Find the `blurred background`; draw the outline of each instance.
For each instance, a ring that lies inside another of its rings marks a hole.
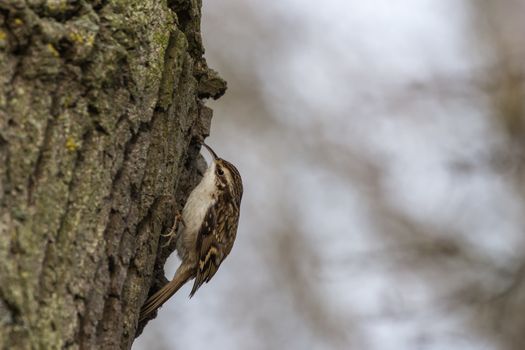
[[[190,283],[171,299],[137,341],[133,349],[271,349],[362,349],[366,350],[431,349],[525,349],[525,165],[525,0],[401,0],[394,3],[387,0],[272,1],[217,0],[204,2],[202,27],[208,63],[228,81],[229,89],[222,99],[209,103],[215,111],[209,142],[221,156],[237,165],[243,177],[245,191],[237,240],[234,249],[213,280],[189,300]],[[166,269],[170,279],[179,263],[174,253]]]

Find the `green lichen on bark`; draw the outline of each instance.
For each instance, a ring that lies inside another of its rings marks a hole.
[[[171,225],[175,208],[180,208],[188,192],[197,180],[202,163],[195,141],[208,134],[211,111],[203,105],[201,98],[221,96],[226,84],[206,67],[200,36],[200,1],[15,1],[0,2],[0,349],[90,349],[130,348],[135,335],[137,311],[147,294],[153,274],[162,280],[162,265],[170,251],[157,250],[159,234]]]

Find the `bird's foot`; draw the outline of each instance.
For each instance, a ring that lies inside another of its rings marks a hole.
[[[185,225],[184,221],[180,212],[177,212],[175,216],[174,224],[173,224],[172,228],[169,232],[165,234],[161,234],[162,237],[165,237],[169,240],[161,247],[163,248],[170,245],[171,241],[177,234],[178,228],[180,223],[184,225],[185,227]]]

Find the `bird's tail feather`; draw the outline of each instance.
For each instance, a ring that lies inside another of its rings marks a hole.
[[[150,297],[147,300],[141,309],[139,320],[139,322],[145,319],[148,315],[154,311],[162,305],[183,286],[186,282],[192,278],[194,274],[194,269],[186,268],[185,266],[181,266],[177,271],[173,279],[154,294]]]

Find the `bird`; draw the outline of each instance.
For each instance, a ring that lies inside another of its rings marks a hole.
[[[214,150],[206,144],[202,143],[211,155],[212,159],[200,182],[191,192],[183,208],[181,215],[177,215],[174,226],[168,235],[175,239],[176,249],[181,262],[172,280],[146,300],[140,311],[139,321],[143,320],[161,306],[187,282],[193,278],[195,279],[189,296],[192,297],[203,284],[209,282],[216,273],[222,263],[231,251],[236,237],[240,213],[240,208],[243,192],[242,178],[236,167],[231,163],[217,156]]]

